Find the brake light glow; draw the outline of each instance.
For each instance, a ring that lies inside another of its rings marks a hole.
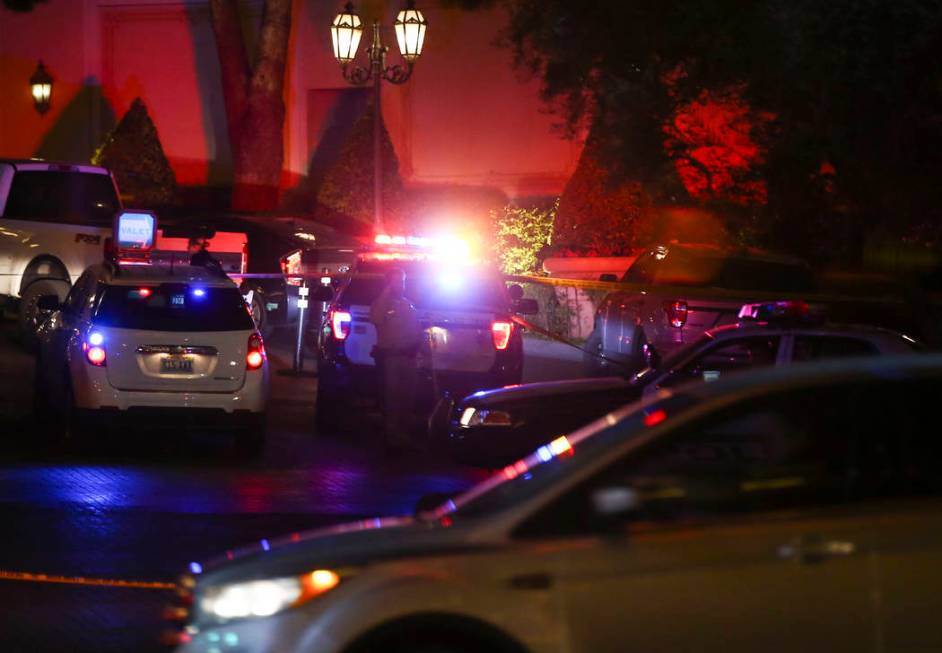
[[[245,275],[248,271],[248,244],[246,241],[242,246],[240,264],[240,273]]]
[[[106,358],[107,360],[106,352],[103,346],[97,345],[87,346],[85,351],[87,360],[92,366],[102,367],[106,366]]]
[[[652,427],[664,421],[667,417],[666,411],[659,409],[645,415],[643,422],[646,427]]]
[[[246,370],[257,370],[262,367],[265,359],[265,352],[263,340],[259,334],[255,333],[249,336],[247,348],[246,361]]]
[[[334,338],[338,340],[344,340],[349,334],[352,321],[352,316],[349,312],[343,311],[331,311],[330,322]]]
[[[492,325],[492,336],[494,345],[497,350],[505,350],[509,347],[513,326],[512,322],[496,321]]]
[[[665,312],[670,325],[675,328],[680,328],[684,326],[686,322],[688,314],[688,305],[686,301],[674,301],[665,303]]]

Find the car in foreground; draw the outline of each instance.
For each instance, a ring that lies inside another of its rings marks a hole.
[[[942,649],[935,599],[942,590],[942,468],[938,464],[942,444],[931,427],[942,386],[942,355],[836,360],[767,370],[679,388],[619,410],[509,466],[462,495],[416,517],[369,520],[260,543],[207,563],[193,563],[180,600],[190,605],[188,625],[180,633],[181,653],[205,652],[226,642],[225,650],[335,653],[528,652],[620,653],[626,651],[791,651],[934,650]]]
[[[531,314],[537,311],[536,301],[522,298],[522,289],[515,298],[496,269],[477,262],[446,259],[424,249],[386,248],[361,254],[350,277],[341,284],[329,306],[319,334],[317,366],[318,372],[317,423],[320,428],[334,428],[357,399],[377,396],[380,387],[373,351],[377,341],[376,329],[369,317],[371,304],[378,299],[386,284],[386,276],[392,269],[401,269],[406,275],[405,295],[416,307],[420,324],[425,332],[425,343],[420,352],[422,374],[421,395],[430,398],[446,391],[464,394],[478,389],[498,387],[520,382],[523,366],[523,345],[521,329],[513,318],[516,313]],[[329,292],[325,285],[318,292]]]
[[[742,306],[740,322],[706,331],[698,340],[675,350],[662,360],[653,347],[648,346],[649,366],[627,378],[607,377],[527,384],[478,392],[457,402],[444,398],[435,413],[449,416],[447,420],[433,420],[432,440],[445,447],[452,459],[462,464],[492,468],[504,466],[558,436],[567,433],[628,402],[689,381],[712,382],[724,376],[763,367],[854,356],[882,356],[912,353],[918,344],[907,335],[872,327],[826,323],[803,302],[775,302]]]
[[[37,416],[55,416],[55,426],[65,434],[88,439],[120,426],[124,435],[155,422],[182,429],[192,426],[235,434],[240,445],[256,452],[263,444],[269,387],[269,369],[263,341],[254,325],[239,289],[230,279],[207,268],[179,265],[168,267],[149,265],[119,266],[107,262],[88,268],[79,278],[61,306],[56,296],[43,296],[39,307],[53,312],[40,328],[35,395]]]

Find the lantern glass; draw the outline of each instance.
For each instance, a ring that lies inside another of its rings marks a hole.
[[[353,12],[352,5],[348,4],[342,13],[337,15],[331,26],[331,34],[334,56],[342,64],[349,63],[355,59],[363,31],[362,23],[360,17]]]
[[[35,71],[29,81],[30,89],[36,110],[42,115],[49,109],[51,98],[53,79],[40,60]]]
[[[51,96],[51,84],[47,83],[33,83],[31,86],[32,94],[35,102],[40,103],[48,103]]]
[[[403,58],[411,62],[417,60],[422,52],[428,24],[421,11],[414,8],[410,2],[410,7],[400,11],[394,25],[400,52]]]

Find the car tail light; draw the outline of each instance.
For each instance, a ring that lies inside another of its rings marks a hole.
[[[496,321],[492,323],[492,334],[494,346],[498,350],[506,350],[509,345],[513,327],[512,322]]]
[[[287,254],[280,259],[280,264],[281,270],[287,284],[295,286],[300,286],[301,282],[301,278],[291,275],[298,275],[302,273],[302,254],[301,250],[296,250]]]
[[[672,327],[679,328],[683,327],[686,322],[688,314],[688,305],[686,301],[673,301],[665,303],[665,311],[668,321]]]
[[[352,321],[352,315],[347,311],[331,311],[330,318],[330,322],[333,335],[336,340],[344,340],[349,334]]]
[[[92,331],[86,337],[82,344],[83,351],[89,364],[99,367],[106,367],[107,359],[107,355],[104,346],[104,336],[100,333],[96,331]]]
[[[261,368],[265,359],[265,352],[263,340],[259,334],[253,333],[248,340],[246,359],[246,369],[251,370],[257,370]]]
[[[247,242],[242,245],[241,257],[240,262],[240,273],[245,275],[248,271],[248,258],[249,250]]]

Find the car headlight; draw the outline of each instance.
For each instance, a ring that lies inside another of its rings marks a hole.
[[[487,426],[510,426],[512,423],[511,415],[505,411],[471,407],[468,407],[463,410],[459,419],[459,423],[462,427]]]
[[[295,607],[337,586],[340,581],[339,575],[332,570],[320,569],[304,575],[296,577],[257,580],[206,588],[200,603],[201,610],[206,614],[222,619],[232,619],[254,617],[266,617],[291,607]]]

